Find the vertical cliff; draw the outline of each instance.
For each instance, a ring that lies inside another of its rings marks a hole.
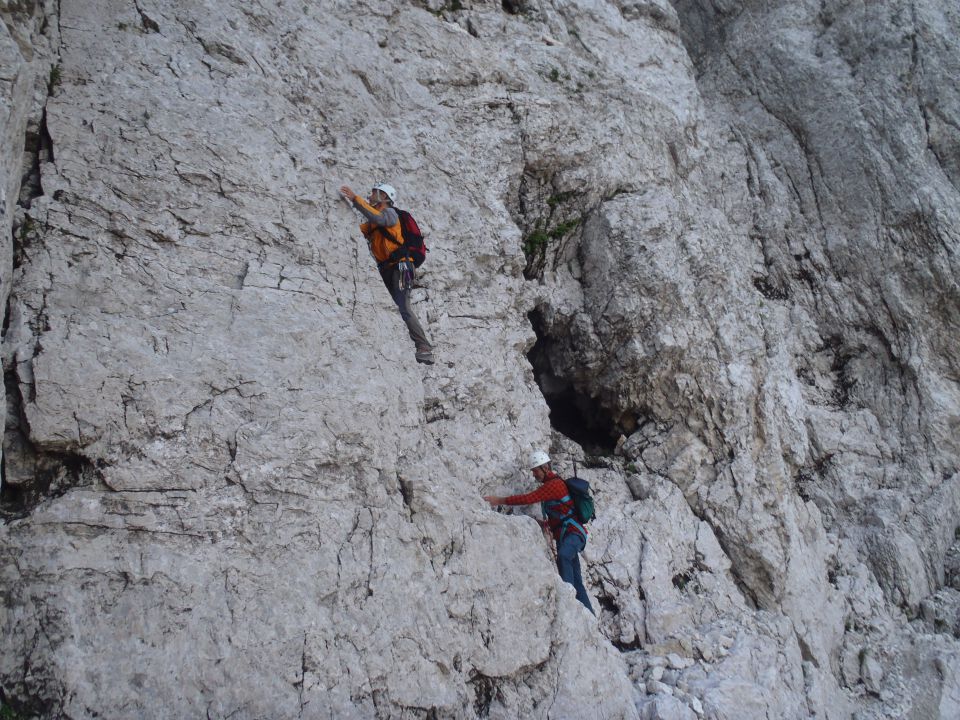
[[[958,102],[960,15],[939,3],[575,1],[286,3],[26,0],[2,5],[3,179],[6,421],[0,535],[0,685],[6,705],[44,717],[358,717],[949,718],[960,708],[960,458]],[[532,519],[490,511],[479,496],[531,486],[521,460],[532,447],[548,448],[562,474],[576,461],[594,487],[600,512],[583,558],[598,617],[589,616],[562,581]],[[413,296],[439,361],[422,367],[337,189],[346,183],[361,191],[384,177],[425,228],[430,252]]]

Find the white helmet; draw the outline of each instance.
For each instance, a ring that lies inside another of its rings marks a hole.
[[[391,185],[384,182],[379,182],[371,189],[380,191],[387,195],[391,204],[394,204],[396,200],[396,189]]]
[[[531,470],[549,463],[550,459],[547,453],[541,450],[535,450],[529,456],[528,465]]]

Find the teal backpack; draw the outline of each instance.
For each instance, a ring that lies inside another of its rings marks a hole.
[[[594,500],[591,495],[589,482],[576,476],[576,464],[574,460],[573,466],[574,468],[574,475],[565,481],[569,493],[574,504],[574,510],[575,518],[580,524],[585,525],[596,517],[596,513]]]

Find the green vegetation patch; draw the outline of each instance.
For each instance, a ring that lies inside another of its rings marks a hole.
[[[562,238],[578,226],[583,218],[575,218],[569,221],[558,224],[551,229],[546,229],[538,228],[523,239],[523,249],[528,258],[544,250],[551,240],[557,240]]]
[[[62,80],[62,71],[59,63],[51,67],[48,84],[48,89],[51,91],[58,87]]]

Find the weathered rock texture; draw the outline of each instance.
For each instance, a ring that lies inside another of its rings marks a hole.
[[[932,1],[585,1],[155,2],[151,0],[23,0],[0,4],[4,132],[0,146],[6,419],[0,540],[0,683],[5,704],[44,717],[416,718],[952,718],[960,715],[960,286],[960,90],[960,14],[954,5]],[[598,618],[579,606],[529,517],[490,512],[479,495],[530,487],[521,460],[530,448],[548,446],[563,473],[576,459],[594,485],[600,510],[583,559]],[[336,189],[346,182],[361,191],[387,177],[427,229],[430,251],[415,306],[437,348],[437,365],[416,366],[408,338]]]

